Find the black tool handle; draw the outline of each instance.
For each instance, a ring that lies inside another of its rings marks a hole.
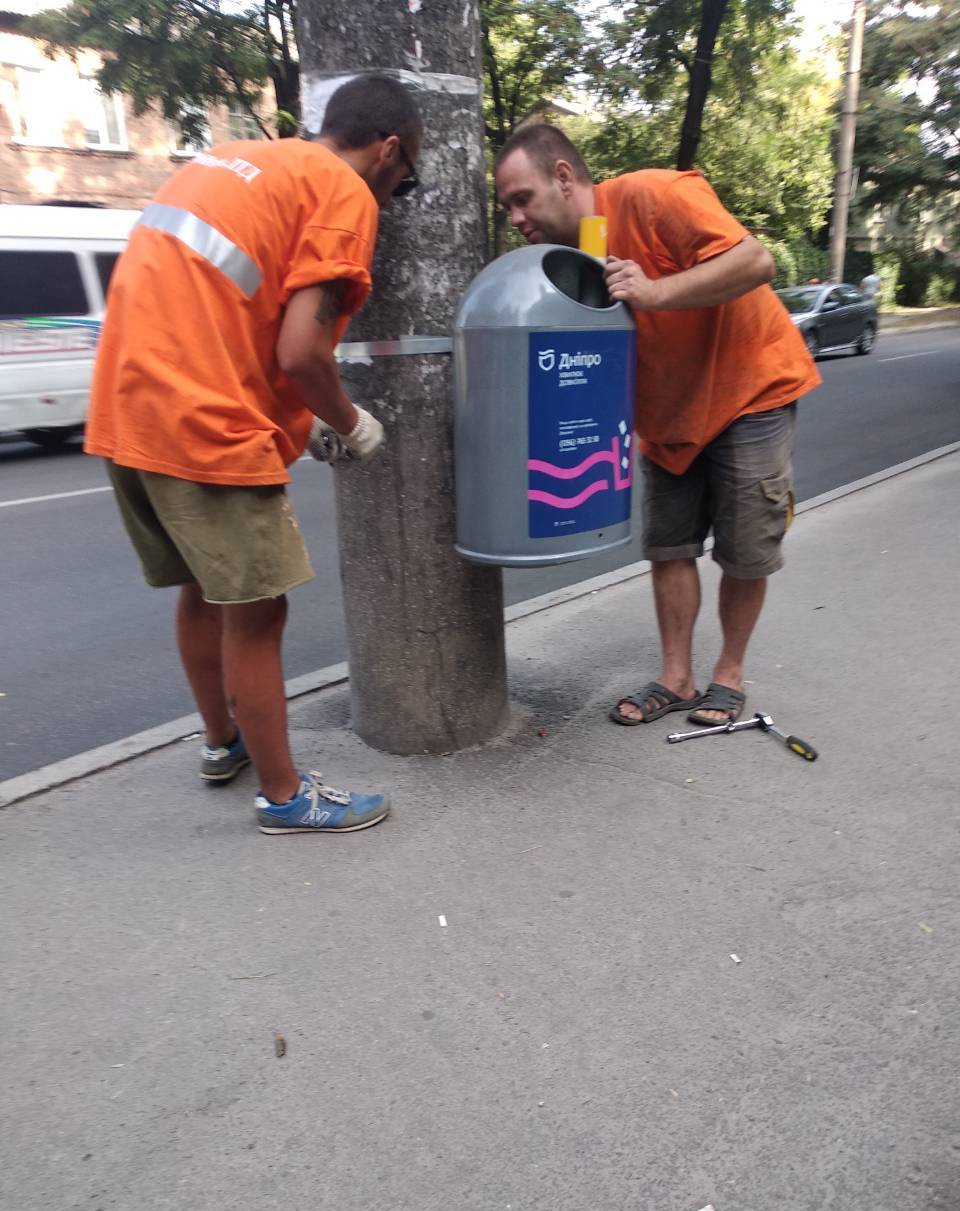
[[[817,751],[809,744],[805,740],[793,735],[788,735],[785,740],[785,744],[794,752],[811,762],[816,760],[818,756]]]

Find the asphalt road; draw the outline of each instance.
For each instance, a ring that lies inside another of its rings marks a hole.
[[[193,707],[178,665],[172,630],[172,594],[147,589],[124,534],[98,461],[83,456],[78,445],[52,454],[19,443],[0,444],[0,565],[4,571],[0,608],[0,781],[190,712]],[[796,452],[797,496],[802,500],[960,439],[960,327],[884,335],[871,358],[841,355],[819,363],[825,384],[801,405]],[[287,676],[296,676],[345,658],[330,471],[305,461],[294,468],[292,498],[308,539],[318,578],[294,593],[286,652]],[[609,555],[558,568],[511,573],[506,578],[508,601],[517,601],[636,560],[639,552],[631,545]]]

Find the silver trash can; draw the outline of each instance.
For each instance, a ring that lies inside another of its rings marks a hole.
[[[628,308],[608,299],[601,262],[575,249],[542,244],[510,252],[488,265],[468,287],[456,316],[454,334],[457,552],[473,562],[514,567],[534,567],[577,560],[630,542],[636,330]]]

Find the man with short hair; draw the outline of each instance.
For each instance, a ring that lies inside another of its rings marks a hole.
[[[207,783],[227,782],[252,760],[259,776],[257,820],[263,833],[354,831],[376,824],[390,812],[387,795],[342,792],[295,768],[289,746],[281,649],[289,590],[314,577],[302,536],[287,498],[288,468],[303,452],[313,429],[322,455],[366,462],[385,440],[381,423],[346,397],[333,350],[371,289],[370,271],[380,207],[415,187],[422,121],[408,90],[389,77],[367,73],[346,82],[330,97],[318,140],[239,141],[199,154],[163,186],[140,220],[114,274],[95,371],[85,449],[106,459],[122,517],[151,586],[180,586],[177,619],[178,649],[205,728],[200,775]]]
[[[659,677],[617,702],[610,712],[613,721],[632,726],[683,709],[694,724],[735,721],[744,708],[743,677],[746,648],[762,608],[768,576],[782,566],[781,543],[792,516],[792,445],[797,398],[820,383],[819,375],[792,321],[769,287],[775,268],[770,254],[724,208],[700,173],[648,169],[594,184],[581,155],[562,131],[546,123],[521,126],[498,154],[495,165],[496,189],[513,225],[528,242],[577,245],[580,218],[595,214],[606,215],[610,252],[605,269],[609,296],[631,307],[637,327],[637,385],[635,424],[642,448],[644,551],[651,564],[662,655]],[[718,598],[723,645],[705,694],[695,688],[691,641],[701,598],[696,562],[712,529],[714,559],[723,569]]]

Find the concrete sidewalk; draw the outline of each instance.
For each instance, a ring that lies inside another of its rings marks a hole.
[[[441,759],[387,757],[366,749],[348,729],[348,696],[342,687],[298,700],[292,707],[295,746],[305,767],[321,764],[330,781],[394,788],[395,815],[380,828],[350,837],[263,837],[252,824],[253,775],[218,791],[196,786],[194,745],[176,744],[0,812],[4,856],[1,1205],[21,1211],[226,1211],[701,1211],[956,1211],[960,1204],[957,758],[960,454],[953,454],[801,516],[752,649],[750,703],[821,749],[811,766],[757,731],[667,746],[665,734],[686,726],[680,714],[631,730],[607,722],[609,704],[656,672],[655,626],[645,577],[522,619],[508,631],[515,711],[510,731],[490,746]],[[698,666],[705,682],[717,640],[710,566]]]
[[[879,324],[881,331],[920,331],[932,328],[960,325],[960,306],[948,306],[939,308],[907,308],[891,311],[883,311],[879,313]]]

